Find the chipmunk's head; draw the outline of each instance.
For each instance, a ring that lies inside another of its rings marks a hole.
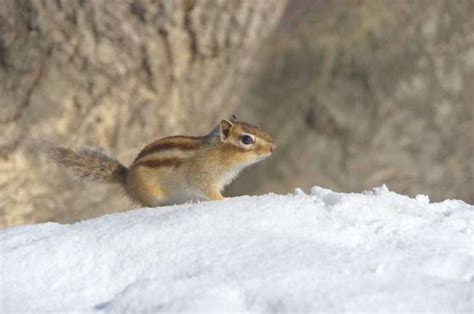
[[[264,159],[272,154],[276,148],[276,145],[268,133],[257,127],[247,123],[240,121],[239,122],[235,116],[231,120],[224,119],[220,121],[220,140],[229,150],[235,158],[235,162],[240,165],[244,166],[252,164]]]

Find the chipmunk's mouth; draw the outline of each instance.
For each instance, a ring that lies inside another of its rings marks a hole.
[[[268,154],[264,154],[256,156],[249,164],[253,164],[261,161],[267,158],[272,154],[270,153],[266,153]]]
[[[272,146],[270,148],[270,154],[274,152],[277,147],[277,145],[276,144],[272,144]]]

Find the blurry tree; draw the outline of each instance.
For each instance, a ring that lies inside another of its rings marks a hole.
[[[249,80],[249,73],[256,51],[276,23],[285,5],[285,0],[246,1],[188,0],[85,1],[81,0],[1,0],[0,5],[0,194],[0,226],[51,220],[65,222],[98,215],[131,207],[126,199],[109,186],[76,183],[38,154],[38,149],[46,143],[79,145],[84,144],[102,147],[127,164],[145,144],[162,136],[179,133],[199,134],[205,132],[223,115],[227,115],[236,107],[236,99]]]
[[[434,200],[457,198],[474,203],[474,127],[473,123],[474,71],[474,0],[440,0],[394,1],[384,0],[348,1],[296,0],[290,2],[279,29],[265,50],[265,63],[258,81],[243,100],[239,115],[268,129],[275,135],[279,148],[272,158],[257,165],[255,171],[246,173],[232,187],[232,194],[256,194],[270,191],[287,192],[295,186],[309,187],[315,184],[342,191],[358,191],[386,183],[393,190],[414,195],[421,193],[430,195]]]

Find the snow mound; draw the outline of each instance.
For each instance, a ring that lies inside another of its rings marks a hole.
[[[391,192],[385,186],[363,193],[351,194],[337,193],[314,186],[308,195],[298,188],[292,195],[243,196],[214,202],[133,210],[67,225],[48,223],[0,230],[1,268],[0,312],[45,311],[150,312],[188,311],[319,312],[350,311],[473,312],[473,292],[474,272],[473,261],[474,207],[461,201],[451,200],[432,204],[426,196],[411,198]]]

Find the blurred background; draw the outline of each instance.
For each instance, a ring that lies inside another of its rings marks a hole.
[[[225,196],[292,192],[295,187],[307,188],[316,185],[343,192],[358,192],[386,183],[391,190],[413,196],[426,193],[433,202],[453,197],[474,204],[474,105],[474,0],[260,0],[256,1],[172,0],[83,1],[79,0],[3,0],[0,8],[0,227],[49,221],[70,222],[128,209],[132,206],[119,190],[111,186],[77,182],[38,153],[47,144],[99,146],[128,165],[144,145],[160,137],[177,134],[204,135],[222,118],[236,112],[239,118],[269,130],[279,147],[272,157],[244,172],[225,192]]]

